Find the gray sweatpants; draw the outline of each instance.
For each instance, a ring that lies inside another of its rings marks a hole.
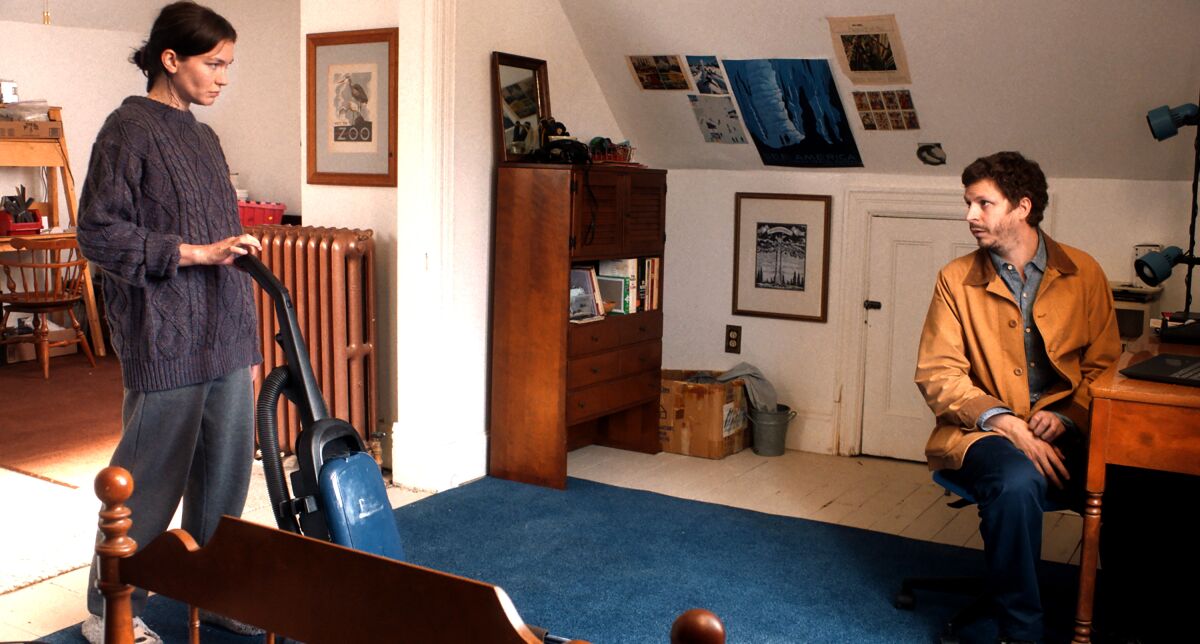
[[[110,462],[131,472],[135,489],[126,504],[131,510],[132,527],[128,533],[141,548],[167,529],[182,498],[182,527],[203,546],[215,531],[220,515],[240,516],[246,500],[253,458],[254,433],[253,393],[249,368],[243,368],[211,381],[164,391],[144,392],[126,390],[122,409],[123,433]],[[94,556],[90,574],[87,607],[93,615],[103,615],[103,598],[97,587],[98,565]],[[148,593],[139,588],[132,593],[133,615],[140,614]]]

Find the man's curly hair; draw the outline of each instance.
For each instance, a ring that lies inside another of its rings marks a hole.
[[[991,179],[1012,206],[1016,206],[1022,198],[1028,198],[1031,203],[1031,208],[1026,220],[1030,226],[1038,226],[1042,220],[1045,207],[1048,203],[1047,184],[1045,176],[1037,162],[1027,159],[1018,152],[1004,151],[977,159],[963,170],[961,178],[963,186],[967,187],[983,179]]]

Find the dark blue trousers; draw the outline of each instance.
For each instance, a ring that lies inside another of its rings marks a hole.
[[[986,560],[989,592],[994,601],[1001,634],[1012,639],[1039,641],[1043,638],[1043,612],[1037,572],[1041,556],[1043,514],[1048,511],[1081,507],[1086,470],[1086,452],[1080,436],[1066,433],[1055,443],[1064,453],[1070,477],[1063,491],[1049,483],[1028,457],[1003,436],[990,436],[977,441],[967,450],[962,469],[943,471],[946,478],[970,491],[977,501]]]

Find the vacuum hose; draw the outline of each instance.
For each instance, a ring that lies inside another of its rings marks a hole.
[[[279,447],[276,413],[280,396],[289,378],[286,366],[279,366],[272,370],[262,384],[256,408],[256,427],[270,502],[279,528],[297,534],[301,533],[295,517],[289,512],[285,512],[284,505],[290,498],[282,466]]]

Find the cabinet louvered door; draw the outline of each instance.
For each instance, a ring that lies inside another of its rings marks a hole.
[[[666,187],[665,174],[636,172],[628,175],[629,186],[626,208],[623,244],[624,252],[627,256],[655,256],[663,254],[664,242],[665,198]]]
[[[622,250],[622,212],[626,195],[625,176],[619,173],[600,171],[583,168],[572,173],[574,191],[572,223],[572,259],[591,259],[619,255]]]

